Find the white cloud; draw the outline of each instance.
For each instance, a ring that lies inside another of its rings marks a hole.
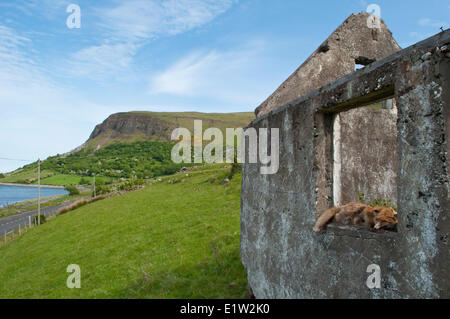
[[[9,158],[21,158],[28,159],[45,158],[56,153],[63,153],[78,146],[85,141],[96,124],[101,123],[109,114],[120,111],[144,110],[160,111],[164,110],[181,111],[188,111],[183,107],[172,107],[144,106],[136,107],[132,105],[112,107],[91,102],[72,89],[57,83],[49,74],[51,70],[41,67],[34,57],[39,55],[31,38],[0,23],[0,111],[2,122],[0,126],[0,157]],[[82,71],[92,67],[94,73],[103,70],[120,70],[129,67],[133,56],[139,48],[139,40],[128,42],[123,37],[123,42],[106,41],[96,46],[92,46],[79,51],[73,57],[80,68],[72,71],[79,72],[80,77],[87,74]],[[0,160],[0,172],[9,171],[23,165],[23,162],[13,162]],[[186,24],[192,26],[192,22]],[[69,66],[75,67],[75,63]]]
[[[71,69],[76,71],[70,73],[74,75],[87,76],[94,79],[107,78],[108,75],[124,71],[130,66],[137,51],[152,39],[162,36],[179,34],[202,26],[210,22],[215,18],[229,9],[233,5],[234,0],[169,0],[165,1],[151,0],[134,0],[132,1],[123,1],[118,5],[112,8],[99,8],[95,9],[99,20],[98,25],[104,34],[106,39],[100,44],[85,48],[73,54],[69,64]]]
[[[162,35],[173,35],[188,31],[212,21],[216,17],[229,9],[234,2],[231,0],[171,0],[163,1],[149,0],[135,0],[124,2],[116,7],[100,12],[103,27],[110,30],[115,37],[125,37],[129,39],[136,39],[140,38],[147,39]]]
[[[251,105],[262,99],[267,93],[266,88],[257,85],[259,82],[256,76],[260,69],[260,65],[263,65],[262,58],[260,54],[264,48],[264,43],[260,41],[256,41],[243,48],[222,52],[215,50],[205,52],[195,51],[175,62],[165,70],[151,77],[149,83],[149,93],[153,95],[159,94],[163,94],[186,97],[206,97],[242,105]],[[251,79],[253,75],[255,77],[253,83]]]
[[[12,29],[0,24],[0,83],[4,84],[13,81],[20,81],[28,78],[28,74],[35,68],[35,64],[32,58],[23,53],[23,48],[31,44],[31,40],[18,34]]]
[[[112,73],[128,68],[132,61],[132,57],[134,56],[139,46],[132,43],[116,43],[114,44],[103,44],[96,46],[87,47],[73,54],[68,64],[68,73],[73,76],[87,76],[91,78],[99,80],[103,79]]]
[[[0,7],[7,8],[13,8],[29,16],[35,15],[37,14],[47,19],[52,19],[61,14],[61,12],[65,13],[65,8],[74,0],[16,0],[5,3],[0,3]]]
[[[192,96],[201,95],[202,91],[208,83],[208,77],[211,75],[210,72],[214,66],[220,68],[219,64],[221,59],[224,59],[223,54],[219,54],[215,50],[208,53],[195,52],[175,63],[166,70],[153,78],[151,81],[151,86],[150,93],[155,94],[164,93],[178,95],[183,95]],[[216,69],[216,74],[220,73],[220,71]]]
[[[418,24],[423,27],[430,27],[438,29],[441,27],[445,27],[449,25],[446,22],[434,20],[427,18],[423,18],[418,21]]]
[[[37,157],[45,158],[58,152],[63,152],[82,143],[95,123],[103,120],[105,115],[109,114],[108,108],[85,101],[65,88],[59,86],[46,76],[45,70],[41,69],[33,59],[28,52],[33,52],[33,44],[31,40],[10,28],[0,24],[0,112],[2,121],[0,127],[0,157],[9,158],[38,159]],[[0,172],[9,171],[24,164],[23,162],[5,161],[0,159]],[[83,128],[81,133],[79,128]]]
[[[434,20],[427,18],[423,18],[418,20],[417,24],[421,27],[420,31],[412,31],[408,33],[411,39],[410,41],[406,41],[402,43],[402,47],[407,47],[432,36],[440,32],[440,28],[443,27],[444,29],[448,28],[448,24],[446,22]]]

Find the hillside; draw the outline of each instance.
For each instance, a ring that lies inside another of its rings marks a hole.
[[[17,239],[0,248],[0,298],[248,298],[246,274],[239,257],[240,209],[240,174],[235,175],[227,185],[221,183],[231,170],[223,165],[214,165],[183,174],[168,177],[141,190],[99,201],[57,217],[23,235]],[[65,284],[69,274],[65,271],[69,264],[78,264],[81,269],[81,289],[68,289]]]
[[[162,112],[137,112],[120,113],[117,113],[110,116],[102,123],[96,126],[90,137],[83,147],[97,150],[103,147],[116,142],[129,142],[149,140],[164,141],[170,141],[171,134],[174,129],[181,127],[186,128],[193,132],[194,120],[203,120],[203,129],[214,127],[221,129],[224,133],[226,128],[246,127],[254,118],[254,114],[249,112],[245,113],[209,113],[187,112],[182,113]]]
[[[84,144],[73,151],[62,155],[52,156],[41,163],[42,183],[50,185],[70,185],[85,184],[92,181],[93,174],[110,181],[122,178],[133,178],[146,179],[175,173],[187,164],[174,164],[171,160],[170,155],[174,142],[170,141],[172,130],[178,127],[188,128],[193,133],[194,120],[203,120],[203,130],[214,126],[225,132],[226,127],[235,128],[247,126],[254,118],[254,113],[197,113],[193,112],[179,113],[131,112],[113,114],[102,123],[96,126],[89,138]],[[0,182],[28,184],[37,182],[37,163],[33,163],[23,167],[0,178]]]

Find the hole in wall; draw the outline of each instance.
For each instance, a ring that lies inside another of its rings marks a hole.
[[[360,56],[355,59],[355,70],[357,70],[363,68],[368,65],[376,61],[376,60],[368,58],[363,56]]]
[[[326,42],[325,42],[319,47],[318,52],[323,53],[325,53],[329,51],[330,49],[330,47],[327,40]]]

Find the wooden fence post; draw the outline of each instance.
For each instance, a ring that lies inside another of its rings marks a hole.
[[[31,216],[27,216],[29,217],[29,228],[31,228]]]
[[[21,235],[21,226],[19,223],[19,230],[18,231],[20,237]]]

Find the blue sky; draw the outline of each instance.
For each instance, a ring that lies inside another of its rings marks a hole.
[[[406,1],[373,1],[351,0],[332,1],[270,0],[113,0],[107,1],[67,0],[0,0],[0,173],[7,172],[23,165],[21,161],[8,161],[1,158],[33,160],[69,151],[83,143],[96,125],[112,113],[131,110],[225,112],[252,111],[284,81],[350,14],[365,11],[368,5],[374,3],[381,7],[381,16],[393,33],[400,46],[405,47],[438,33],[440,26],[450,27],[450,0]],[[69,29],[66,24],[68,4],[78,4],[81,10],[81,29]]]

